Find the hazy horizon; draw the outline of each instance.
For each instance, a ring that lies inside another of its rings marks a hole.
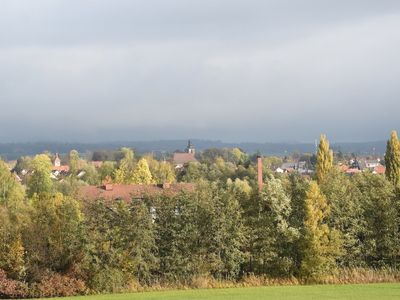
[[[391,130],[399,130],[400,92],[398,81],[400,74],[400,1],[384,1],[341,0],[337,1],[241,0],[168,0],[99,0],[95,1],[59,0],[2,0],[0,7],[0,143],[49,141],[94,143],[99,142],[176,140],[185,139],[219,140],[226,142],[314,142],[322,132],[326,134],[331,142],[363,142],[388,140]]]

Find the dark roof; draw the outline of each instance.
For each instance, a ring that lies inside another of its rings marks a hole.
[[[193,192],[195,187],[193,183],[178,183],[174,184],[166,184],[162,185],[150,184],[135,184],[129,185],[121,184],[117,184],[102,186],[83,186],[78,189],[78,197],[83,200],[93,200],[102,199],[109,201],[120,199],[128,202],[134,198],[143,198],[146,196],[151,196],[164,194],[167,195],[175,195],[182,191],[189,192]]]

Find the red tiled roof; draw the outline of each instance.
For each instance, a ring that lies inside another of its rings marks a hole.
[[[379,165],[381,166],[377,166],[375,167],[373,172],[377,174],[385,174],[385,168],[386,170],[385,166]]]
[[[197,160],[194,155],[193,153],[180,153],[176,152],[173,157],[173,161],[175,165],[182,165],[191,162],[197,162]]]
[[[168,184],[160,185],[152,184],[148,185],[144,184],[135,184],[129,185],[119,184],[107,185],[107,189],[103,186],[100,187],[96,186],[83,186],[79,188],[78,193],[78,197],[84,200],[90,200],[103,199],[107,201],[113,201],[111,200],[121,199],[125,201],[129,201],[133,198],[142,198],[146,196],[165,194],[168,195],[173,195],[177,194],[182,191],[190,192],[194,192],[195,185],[191,183],[177,183],[175,184]]]
[[[52,171],[67,172],[69,172],[70,168],[70,167],[66,165],[61,165],[63,166],[54,166],[52,167]]]
[[[349,166],[345,165],[341,165],[340,164],[339,169],[341,172],[347,172],[345,171],[349,170]]]

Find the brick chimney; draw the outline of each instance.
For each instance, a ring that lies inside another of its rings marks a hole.
[[[263,167],[262,160],[261,156],[258,156],[257,159],[257,180],[258,184],[259,192],[261,192],[263,185]]]

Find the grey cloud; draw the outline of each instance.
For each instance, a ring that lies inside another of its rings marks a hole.
[[[60,1],[56,0],[40,1],[3,0],[0,4],[0,102],[0,141],[46,140],[95,141],[173,138],[214,138],[230,141],[311,141],[321,132],[326,132],[334,141],[385,139],[390,130],[398,128],[400,61],[398,55],[400,48],[400,1],[235,1],[231,0],[165,1],[160,0],[132,1]]]

